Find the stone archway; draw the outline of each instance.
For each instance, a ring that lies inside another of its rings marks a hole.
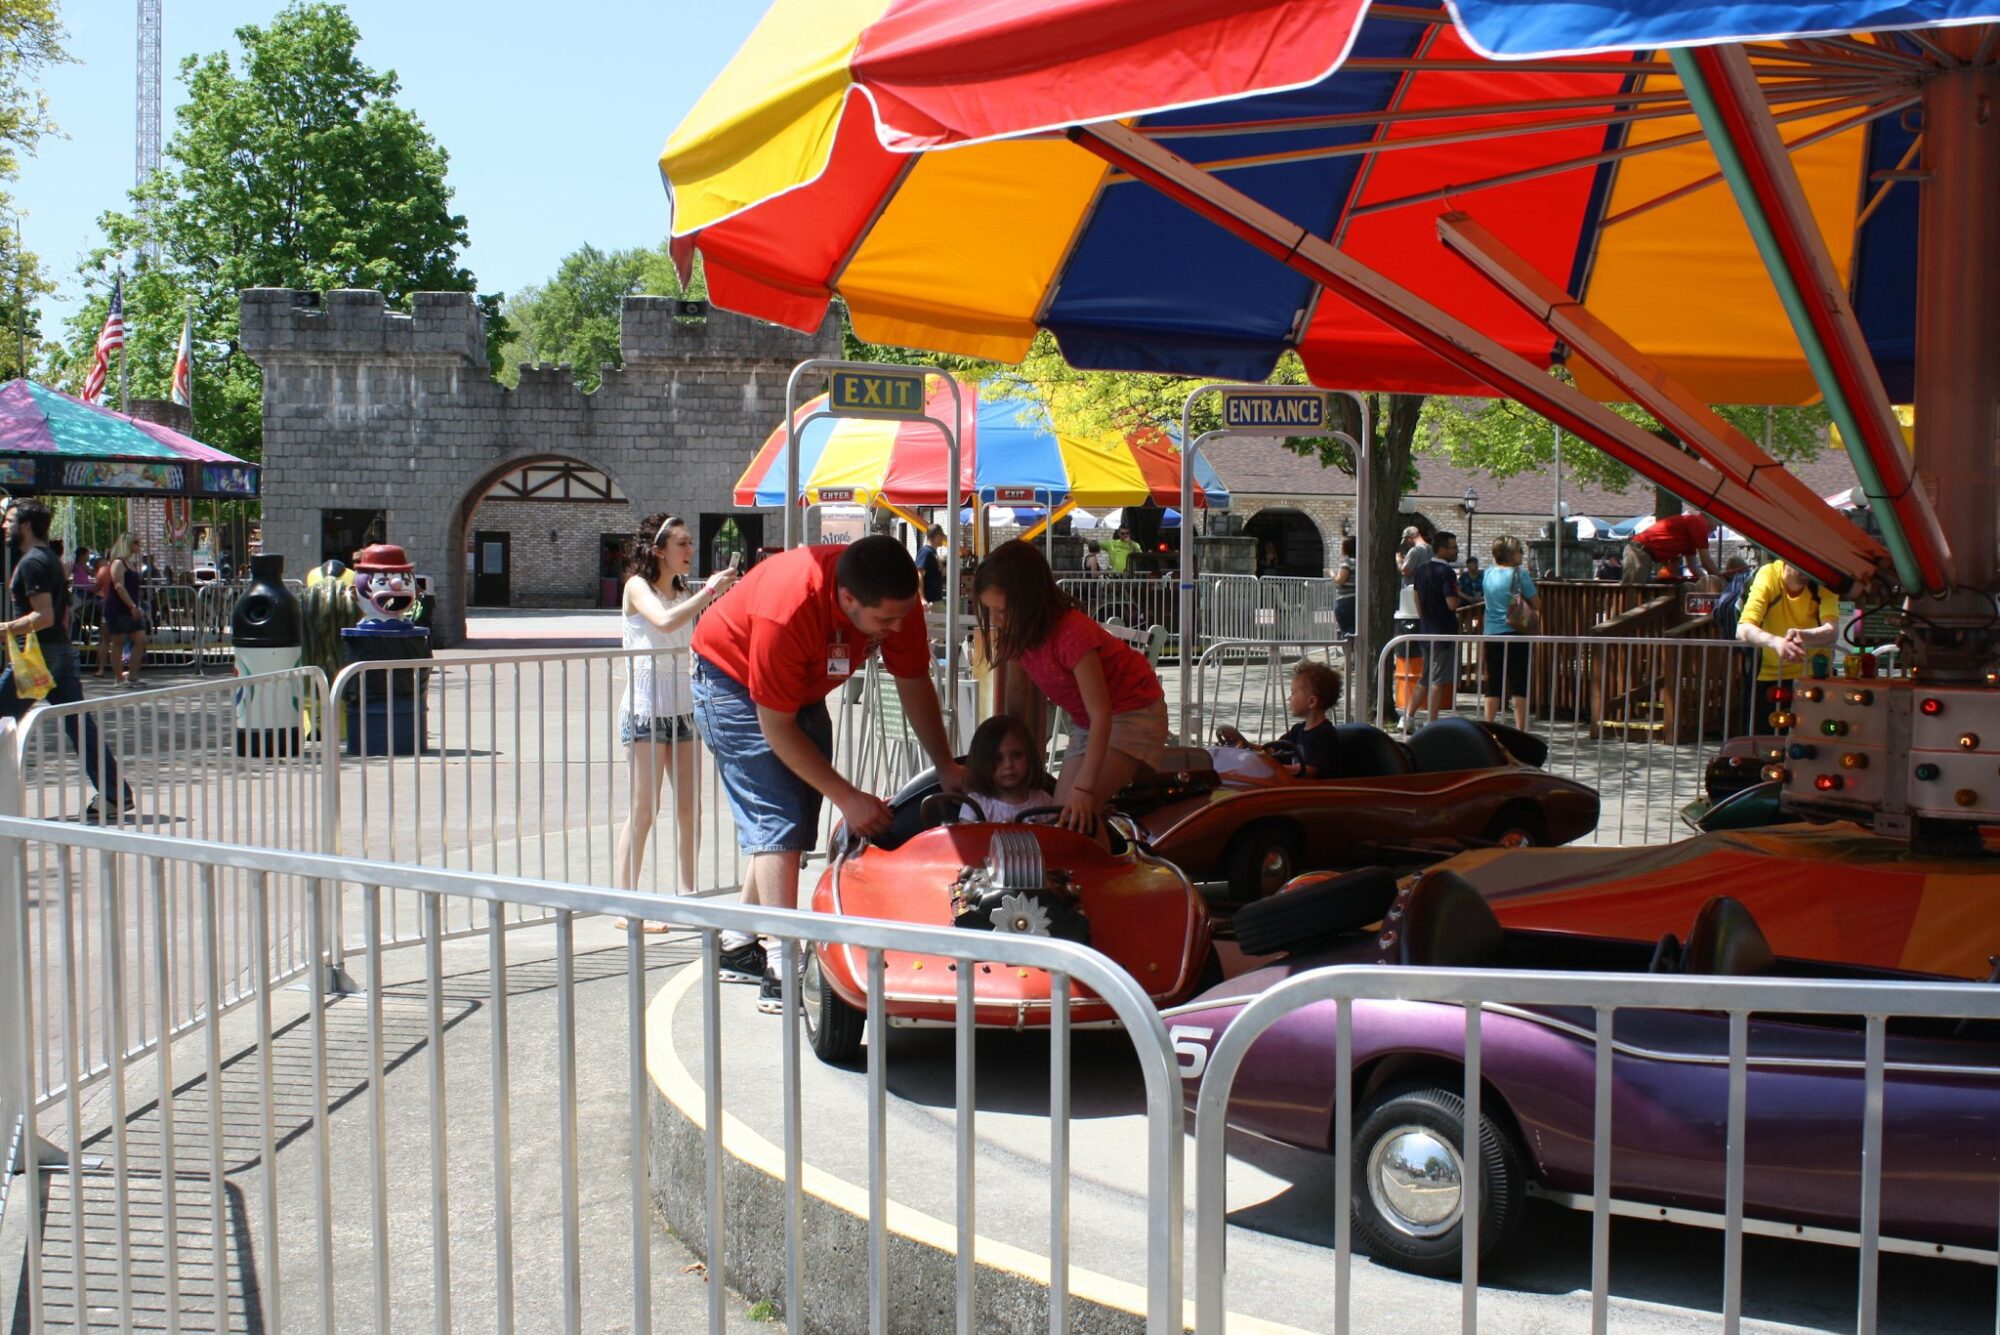
[[[570,454],[547,453],[516,457],[486,470],[467,490],[452,515],[447,545],[449,602],[455,608],[510,607],[596,608],[603,605],[604,580],[616,587],[616,571],[605,568],[611,548],[621,549],[636,525],[640,511],[615,475],[598,463]]]
[[[1266,544],[1275,544],[1279,557],[1277,569],[1264,572],[1284,575],[1324,577],[1328,571],[1327,540],[1318,523],[1310,516],[1299,510],[1287,508],[1266,508],[1255,512],[1243,525],[1243,533],[1255,539],[1258,564],[1263,567]]]

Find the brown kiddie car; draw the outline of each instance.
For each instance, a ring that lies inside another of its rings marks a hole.
[[[1404,744],[1366,723],[1338,725],[1341,772],[1336,778],[1302,779],[1291,776],[1276,757],[1242,747],[1176,748],[1160,771],[1120,793],[1116,806],[1136,816],[1150,847],[1198,882],[1228,881],[1233,899],[1248,901],[1273,893],[1299,872],[1383,864],[1416,866],[1474,847],[1566,844],[1592,831],[1599,816],[1599,794],[1583,785],[1541,770],[1547,747],[1536,738],[1504,726],[1449,716],[1429,723]]]

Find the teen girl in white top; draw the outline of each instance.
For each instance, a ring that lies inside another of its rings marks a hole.
[[[637,889],[645,850],[660,804],[663,782],[671,781],[677,799],[674,826],[680,893],[695,890],[697,809],[696,778],[701,745],[694,729],[689,681],[691,639],[697,614],[737,580],[735,568],[724,568],[698,588],[690,585],[695,539],[680,519],[657,513],[647,518],[633,540],[622,598],[624,648],[654,651],[632,659],[626,692],[620,708],[620,740],[627,745],[632,810],[617,839],[615,884],[622,889]]]

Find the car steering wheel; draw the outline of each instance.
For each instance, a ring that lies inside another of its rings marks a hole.
[[[1014,821],[1023,823],[1049,821],[1060,818],[1066,809],[1062,806],[1054,803],[1022,809],[1013,816]]]
[[[974,800],[964,795],[939,791],[929,794],[922,799],[919,806],[919,815],[925,826],[954,825],[964,819],[966,802]]]

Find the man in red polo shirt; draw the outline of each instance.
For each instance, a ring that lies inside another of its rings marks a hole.
[[[831,723],[824,697],[862,669],[878,648],[897,689],[905,716],[948,791],[963,791],[965,773],[953,757],[930,672],[930,653],[914,561],[898,541],[878,534],[850,545],[796,548],[763,561],[703,615],[693,637],[693,701],[696,727],[713,753],[737,823],[739,846],[748,859],[741,902],[795,908],[800,855],[814,848],[822,794],[836,803],[850,830],[866,836],[882,832],[891,822],[888,805],[845,780],[832,766]],[[761,983],[759,1009],[775,1011],[781,1002],[778,981],[757,941],[743,933],[722,933],[722,980]]]
[[[1708,574],[1719,574],[1708,548],[1708,541],[1713,525],[1707,517],[1695,511],[1661,518],[1636,532],[1625,549],[1621,581],[1629,585],[1650,582],[1661,566],[1673,567],[1684,557],[1694,557]]]

